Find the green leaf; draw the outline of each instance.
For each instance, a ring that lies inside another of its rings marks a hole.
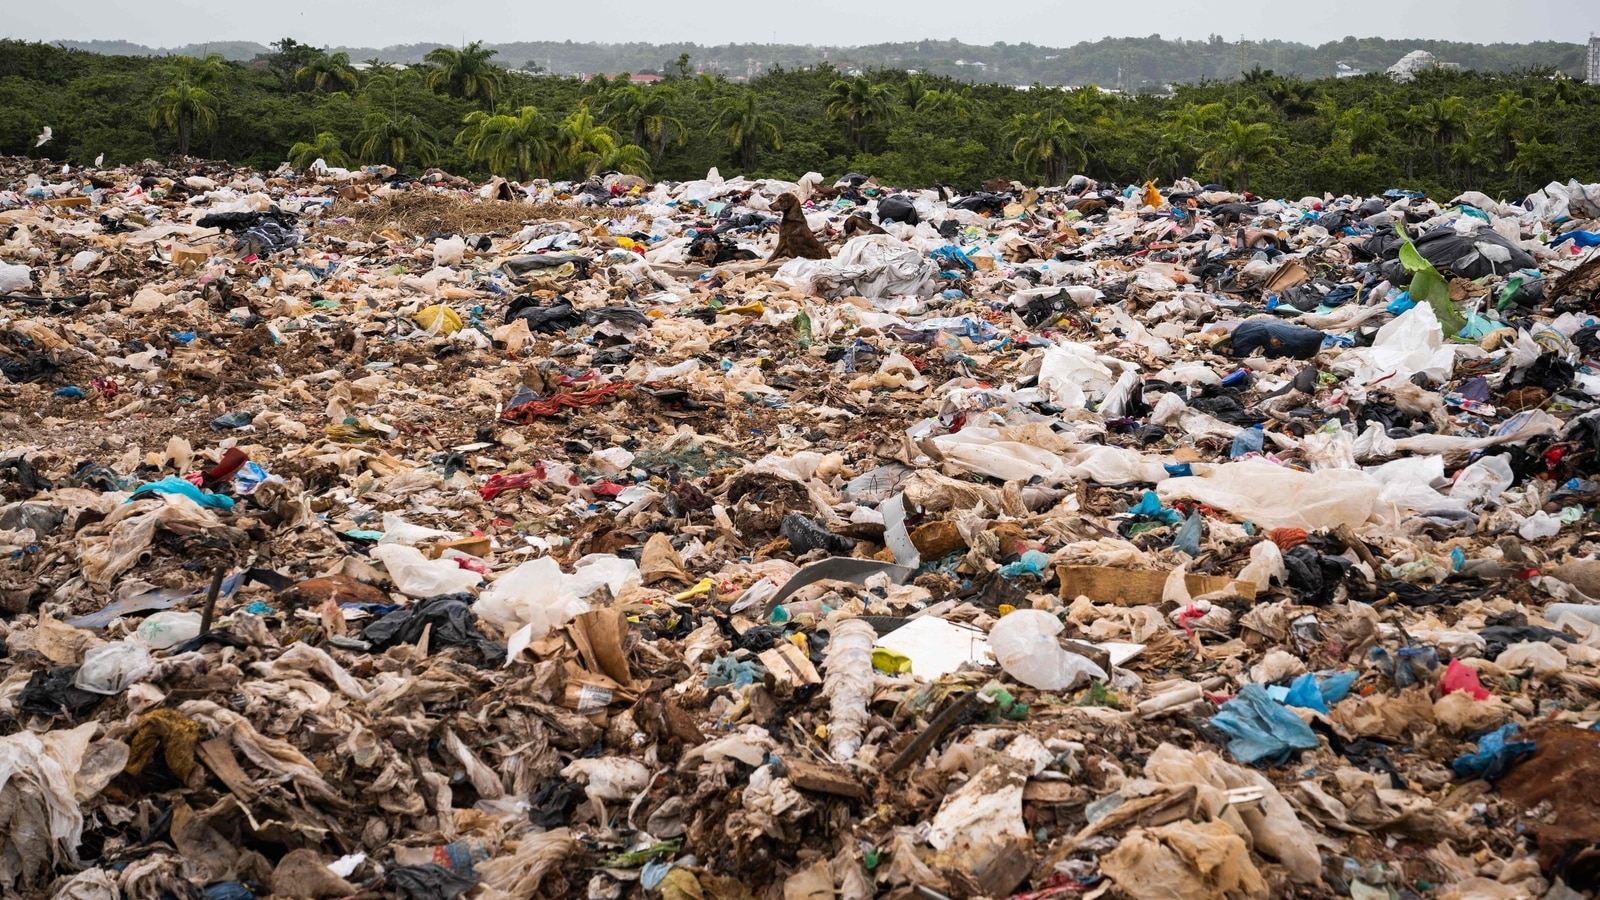
[[[1450,299],[1448,284],[1436,268],[1423,257],[1400,225],[1396,224],[1396,231],[1404,242],[1400,249],[1399,258],[1405,269],[1414,276],[1409,291],[1414,301],[1428,303],[1433,309],[1447,337],[1457,337],[1468,322]]]

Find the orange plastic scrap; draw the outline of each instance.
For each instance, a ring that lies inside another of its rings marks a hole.
[[[1306,542],[1309,536],[1305,529],[1293,528],[1278,528],[1270,531],[1267,536],[1273,543],[1277,544],[1280,550],[1285,552]]]
[[[558,393],[546,399],[530,401],[505,410],[500,416],[501,420],[521,424],[528,424],[536,418],[556,415],[564,408],[575,408],[592,407],[611,400],[616,392],[629,385],[621,381],[588,390],[576,392]]]

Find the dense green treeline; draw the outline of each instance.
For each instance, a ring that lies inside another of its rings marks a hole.
[[[839,69],[903,69],[973,81],[1013,84],[1078,85],[1092,84],[1135,90],[1163,89],[1168,84],[1232,78],[1257,66],[1305,78],[1332,77],[1340,61],[1362,71],[1381,73],[1412,50],[1426,50],[1447,64],[1478,71],[1507,72],[1547,66],[1580,78],[1584,73],[1586,47],[1583,43],[1477,44],[1446,41],[1347,37],[1315,46],[1289,41],[1233,41],[1216,34],[1205,40],[1166,39],[1154,35],[1084,41],[1069,47],[1042,46],[1026,42],[977,45],[954,40],[925,40],[852,46],[743,43],[718,45],[550,41],[484,42],[506,66],[562,74],[671,71],[673,61],[686,52],[693,59],[695,69],[736,79],[774,67],[797,68],[831,61]],[[214,51],[233,61],[250,62],[271,49],[251,42],[216,42],[160,51],[122,41],[63,41],[64,46],[101,53],[129,55],[206,55]],[[355,59],[380,58],[389,63],[421,63],[439,44],[421,43],[383,47],[333,47]]]
[[[681,54],[659,84],[530,76],[502,69],[488,47],[435,48],[420,67],[359,66],[347,56],[283,41],[253,66],[208,59],[104,56],[37,44],[0,41],[0,154],[24,154],[86,164],[102,153],[109,165],[187,153],[270,169],[283,162],[388,163],[413,172],[432,165],[463,174],[565,179],[613,169],[678,180],[701,177],[709,167],[793,178],[813,169],[831,177],[855,170],[901,186],[945,183],[968,189],[993,176],[1058,183],[1077,171],[1112,182],[1167,181],[1186,173],[1275,196],[1413,189],[1442,194],[1471,188],[1502,196],[1521,195],[1554,179],[1600,180],[1600,91],[1548,70],[1507,73],[1431,71],[1406,84],[1382,76],[1304,81],[1255,68],[1239,79],[1180,87],[1172,96],[982,84],[882,69],[854,78],[827,66],[774,70],[742,84],[693,72],[692,58]],[[47,124],[55,136],[38,149],[34,139]]]

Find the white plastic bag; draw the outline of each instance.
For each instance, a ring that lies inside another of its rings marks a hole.
[[[1263,460],[1246,460],[1214,467],[1203,475],[1168,479],[1157,485],[1158,496],[1165,502],[1183,498],[1222,510],[1264,528],[1294,527],[1312,531],[1364,524],[1372,514],[1380,491],[1380,484],[1364,471],[1334,468],[1311,473],[1284,468]]]
[[[434,260],[435,266],[457,266],[462,263],[466,246],[465,240],[458,236],[434,241]]]
[[[1562,524],[1560,519],[1549,515],[1544,510],[1539,510],[1522,522],[1518,528],[1518,534],[1526,540],[1537,540],[1556,536],[1560,531]]]
[[[991,651],[1006,674],[1019,682],[1041,690],[1067,690],[1084,678],[1106,679],[1107,673],[1089,659],[1062,648],[1054,636],[1063,630],[1062,623],[1054,616],[1042,610],[1020,609],[1002,617],[991,630],[989,637]]]
[[[610,555],[591,555],[579,560],[572,575],[564,574],[556,560],[546,557],[523,563],[491,584],[472,606],[479,619],[507,634],[508,665],[531,643],[591,608],[585,598],[605,586],[614,594],[630,583],[641,579],[637,563]]]
[[[447,594],[466,592],[475,589],[482,578],[478,573],[462,568],[452,559],[428,560],[418,549],[400,544],[380,544],[372,549],[371,556],[383,564],[398,591],[410,597],[422,599]]]
[[[569,780],[580,779],[586,783],[585,791],[589,797],[609,801],[629,801],[648,786],[651,772],[644,764],[632,759],[621,757],[579,758],[561,770],[562,777]]]
[[[0,260],[0,293],[15,293],[26,292],[32,289],[31,268],[25,265],[6,263]]]
[[[1437,385],[1449,378],[1454,368],[1455,352],[1446,342],[1440,323],[1432,307],[1425,303],[1420,303],[1380,329],[1371,347],[1355,348],[1342,353],[1334,362],[1334,367],[1351,372],[1354,383],[1365,385],[1381,380],[1405,381],[1417,374],[1422,374]]]
[[[130,685],[146,677],[153,668],[148,647],[137,638],[107,644],[88,650],[82,664],[74,678],[74,686],[88,692],[105,695],[119,694]]]
[[[1038,387],[1050,404],[1067,409],[1083,408],[1088,400],[1104,397],[1116,384],[1117,375],[1093,349],[1085,345],[1067,342],[1046,349],[1038,375]]]
[[[201,613],[184,611],[167,610],[155,613],[147,618],[139,625],[136,633],[138,638],[154,650],[165,650],[199,636],[202,619]]]
[[[393,513],[384,513],[382,519],[384,533],[378,544],[393,544],[414,545],[427,541],[456,539],[462,536],[455,532],[434,529],[409,523],[400,516]]]
[[[1514,483],[1514,475],[1511,468],[1509,455],[1503,455],[1483,457],[1469,466],[1459,474],[1450,491],[1450,497],[1473,504],[1497,498]]]

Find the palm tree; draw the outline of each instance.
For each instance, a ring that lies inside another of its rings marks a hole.
[[[1008,130],[1008,137],[1012,145],[1012,158],[1031,175],[1042,176],[1045,185],[1059,185],[1065,183],[1073,169],[1087,166],[1087,156],[1079,139],[1079,131],[1061,112],[1045,111],[1031,114],[1018,113],[1013,117]]]
[[[1231,175],[1237,190],[1243,192],[1248,190],[1250,168],[1272,158],[1282,145],[1282,139],[1275,134],[1269,124],[1262,122],[1245,124],[1236,119],[1229,119],[1216,137],[1214,146],[1201,158],[1201,164],[1215,170],[1220,176]]]
[[[289,149],[288,160],[295,169],[306,169],[320,158],[329,166],[344,167],[348,165],[348,158],[344,152],[340,138],[332,132],[326,131],[318,133],[312,142],[301,141],[295,144]]]
[[[867,129],[887,118],[894,105],[894,94],[888,85],[873,83],[863,75],[858,77],[835,80],[830,86],[833,97],[826,109],[827,115],[846,122],[848,138],[863,152],[868,150]]]
[[[534,106],[523,106],[515,113],[503,112],[493,115],[480,110],[469,113],[464,120],[465,127],[457,136],[456,143],[466,149],[469,158],[486,163],[491,172],[525,182],[530,172],[536,171],[543,177],[547,177],[556,154],[553,128]]]
[[[503,87],[504,72],[489,61],[498,51],[484,48],[481,41],[475,41],[463,48],[440,47],[430,51],[424,59],[432,68],[427,77],[427,83],[430,90],[441,91],[457,99],[476,100],[491,108]]]
[[[1425,108],[1413,105],[1402,111],[1398,118],[1401,133],[1410,147],[1418,147],[1428,139],[1428,116]],[[1416,152],[1406,152],[1406,179],[1414,178]]]
[[[1485,111],[1485,117],[1492,133],[1499,143],[1501,162],[1509,163],[1516,154],[1516,142],[1529,134],[1535,124],[1534,117],[1538,107],[1537,103],[1530,98],[1509,93],[1498,95],[1494,105]]]
[[[908,107],[919,113],[946,117],[962,120],[969,118],[971,114],[971,102],[965,94],[953,89],[929,89],[920,93],[916,103]]]
[[[676,95],[675,89],[669,86],[650,88],[627,83],[609,94],[600,110],[606,124],[624,128],[632,133],[634,145],[653,147],[653,157],[658,158],[664,153],[668,141],[674,141],[680,146],[687,142],[688,132],[682,121],[667,114],[669,103]]]
[[[597,123],[589,106],[581,103],[568,117],[562,120],[556,128],[555,139],[558,154],[565,168],[581,177],[588,177],[603,171],[615,170],[630,174],[648,174],[648,155],[642,148],[632,144],[623,144],[614,129]]]
[[[224,57],[218,53],[209,53],[204,57],[178,56],[170,58],[163,67],[170,81],[185,81],[197,87],[209,89],[215,85],[227,70],[228,65]]]
[[[1449,96],[1427,102],[1421,109],[1421,121],[1432,151],[1436,173],[1442,172],[1443,151],[1458,139],[1466,125],[1468,117],[1466,106],[1460,97]]]
[[[759,151],[764,146],[782,149],[782,134],[776,121],[762,110],[755,92],[747,90],[737,95],[716,98],[711,105],[715,114],[715,127],[723,132],[729,145],[738,155],[745,174],[754,172]]]
[[[341,90],[354,90],[360,81],[357,72],[351,63],[348,53],[341,52],[330,55],[324,52],[296,71],[295,80],[298,85],[310,84],[315,90],[333,92]]]
[[[1167,166],[1167,174],[1171,181],[1192,173],[1198,161],[1205,134],[1223,115],[1223,106],[1219,103],[1197,106],[1191,103],[1163,115],[1164,122],[1159,134],[1156,146],[1157,160]]]
[[[364,161],[394,166],[397,171],[403,170],[408,155],[427,166],[435,158],[437,149],[428,136],[425,126],[417,116],[409,113],[394,113],[375,110],[366,115],[356,141],[356,154]]]
[[[1449,146],[1445,152],[1453,175],[1458,186],[1466,187],[1471,185],[1474,174],[1482,168],[1492,166],[1496,161],[1494,135],[1489,128],[1468,128],[1462,138]]]
[[[1543,143],[1533,136],[1525,140],[1518,141],[1516,154],[1508,168],[1517,175],[1516,190],[1519,194],[1523,191],[1524,180],[1529,179],[1536,185],[1542,180],[1541,176],[1552,170],[1552,146]]]
[[[161,127],[176,132],[179,142],[178,155],[184,157],[188,156],[194,130],[209,131],[217,125],[217,98],[206,89],[178,76],[157,94],[152,102],[149,123],[152,128]]]

